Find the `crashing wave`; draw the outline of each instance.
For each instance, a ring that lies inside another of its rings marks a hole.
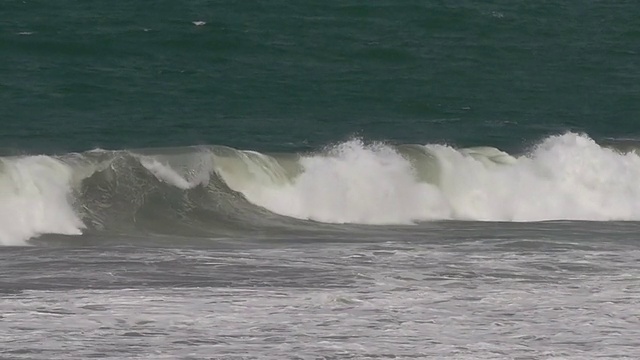
[[[0,157],[0,244],[20,244],[41,234],[80,235],[83,231],[128,233],[134,231],[209,235],[229,232],[291,225],[298,219],[325,223],[404,224],[433,220],[527,221],[558,220],[640,220],[640,156],[626,144],[625,151],[601,146],[585,135],[569,133],[546,138],[525,155],[513,156],[492,147],[458,149],[443,145],[392,145],[351,140],[311,154],[266,154],[217,146],[109,151],[99,150],[59,156]]]

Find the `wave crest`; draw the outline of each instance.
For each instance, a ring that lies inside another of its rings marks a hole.
[[[211,236],[274,227],[306,225],[298,219],[329,223],[400,224],[443,219],[495,221],[584,220],[640,220],[640,156],[625,143],[625,151],[601,146],[585,135],[569,133],[545,139],[525,155],[513,156],[492,147],[457,149],[443,145],[391,145],[353,140],[310,154],[265,154],[220,146],[110,151],[99,150],[59,156],[0,157],[0,243],[7,245],[21,244],[29,238],[48,233],[75,235],[83,232],[147,232]]]

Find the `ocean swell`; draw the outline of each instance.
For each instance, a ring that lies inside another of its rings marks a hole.
[[[108,151],[100,150],[57,156],[0,157],[0,245],[19,245],[42,234],[78,235],[89,232],[183,234],[204,237],[281,226],[304,226],[306,220],[325,223],[404,224],[433,220],[524,221],[563,220],[640,220],[640,156],[626,144],[624,150],[601,146],[585,135],[569,133],[546,138],[524,155],[513,156],[492,147],[456,148],[444,145],[392,145],[351,140],[310,154],[266,154],[218,146]]]

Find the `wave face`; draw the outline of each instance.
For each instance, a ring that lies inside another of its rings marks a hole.
[[[405,224],[433,220],[526,221],[561,220],[640,220],[640,155],[632,148],[619,149],[601,146],[585,135],[569,133],[546,138],[525,155],[513,156],[491,147],[457,149],[443,145],[391,145],[353,140],[310,154],[265,154],[219,146],[109,151],[99,150],[59,156],[29,156],[0,158],[0,244],[18,245],[41,234],[77,235],[89,232],[179,234],[187,236],[210,236],[281,227],[306,226],[314,223]]]

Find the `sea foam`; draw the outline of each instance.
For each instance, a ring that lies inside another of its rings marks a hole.
[[[297,218],[336,223],[396,224],[443,219],[498,221],[590,220],[640,220],[640,157],[634,152],[620,153],[612,149],[602,147],[585,135],[570,133],[547,138],[526,155],[513,157],[494,148],[457,149],[441,145],[426,145],[423,150],[431,156],[412,161],[436,161],[437,174],[431,174],[432,183],[420,181],[411,160],[392,147],[378,144],[366,145],[359,141],[351,141],[337,146],[327,153],[303,157],[300,161],[305,170],[288,184],[248,183],[238,186],[232,182],[228,184],[231,188],[244,194],[249,201],[280,214]]]
[[[200,230],[215,234],[218,226],[256,226],[256,216],[264,217],[264,209],[288,217],[319,222],[384,225],[414,223],[433,220],[514,221],[569,220],[640,220],[640,156],[633,150],[620,151],[600,145],[586,135],[568,133],[547,138],[522,155],[514,156],[491,147],[458,148],[442,145],[392,145],[352,140],[312,154],[265,154],[253,151],[243,151],[220,146],[156,150],[144,149],[144,155],[129,151],[101,151],[65,155],[60,157],[30,156],[0,158],[0,245],[17,245],[43,234],[80,235],[89,224],[88,231],[142,231],[161,232],[196,222]],[[264,218],[265,222],[278,227],[277,218]]]
[[[46,156],[34,156],[30,157],[10,158],[0,158],[0,245],[21,245],[28,239],[46,233],[53,233],[73,235],[81,234],[83,224],[72,208],[70,197],[72,178],[72,168],[60,161]]]
[[[289,182],[270,183],[266,181],[254,182],[227,182],[231,188],[242,193],[251,202],[279,214],[292,217],[330,223],[395,224],[407,224],[413,221],[435,217],[442,218],[447,217],[446,208],[440,193],[435,186],[417,181],[410,163],[390,147],[382,145],[366,146],[360,141],[356,140],[337,145],[325,154],[302,157],[299,161],[303,169],[302,173]],[[264,167],[253,166],[256,172]],[[275,176],[264,176],[267,181]]]

